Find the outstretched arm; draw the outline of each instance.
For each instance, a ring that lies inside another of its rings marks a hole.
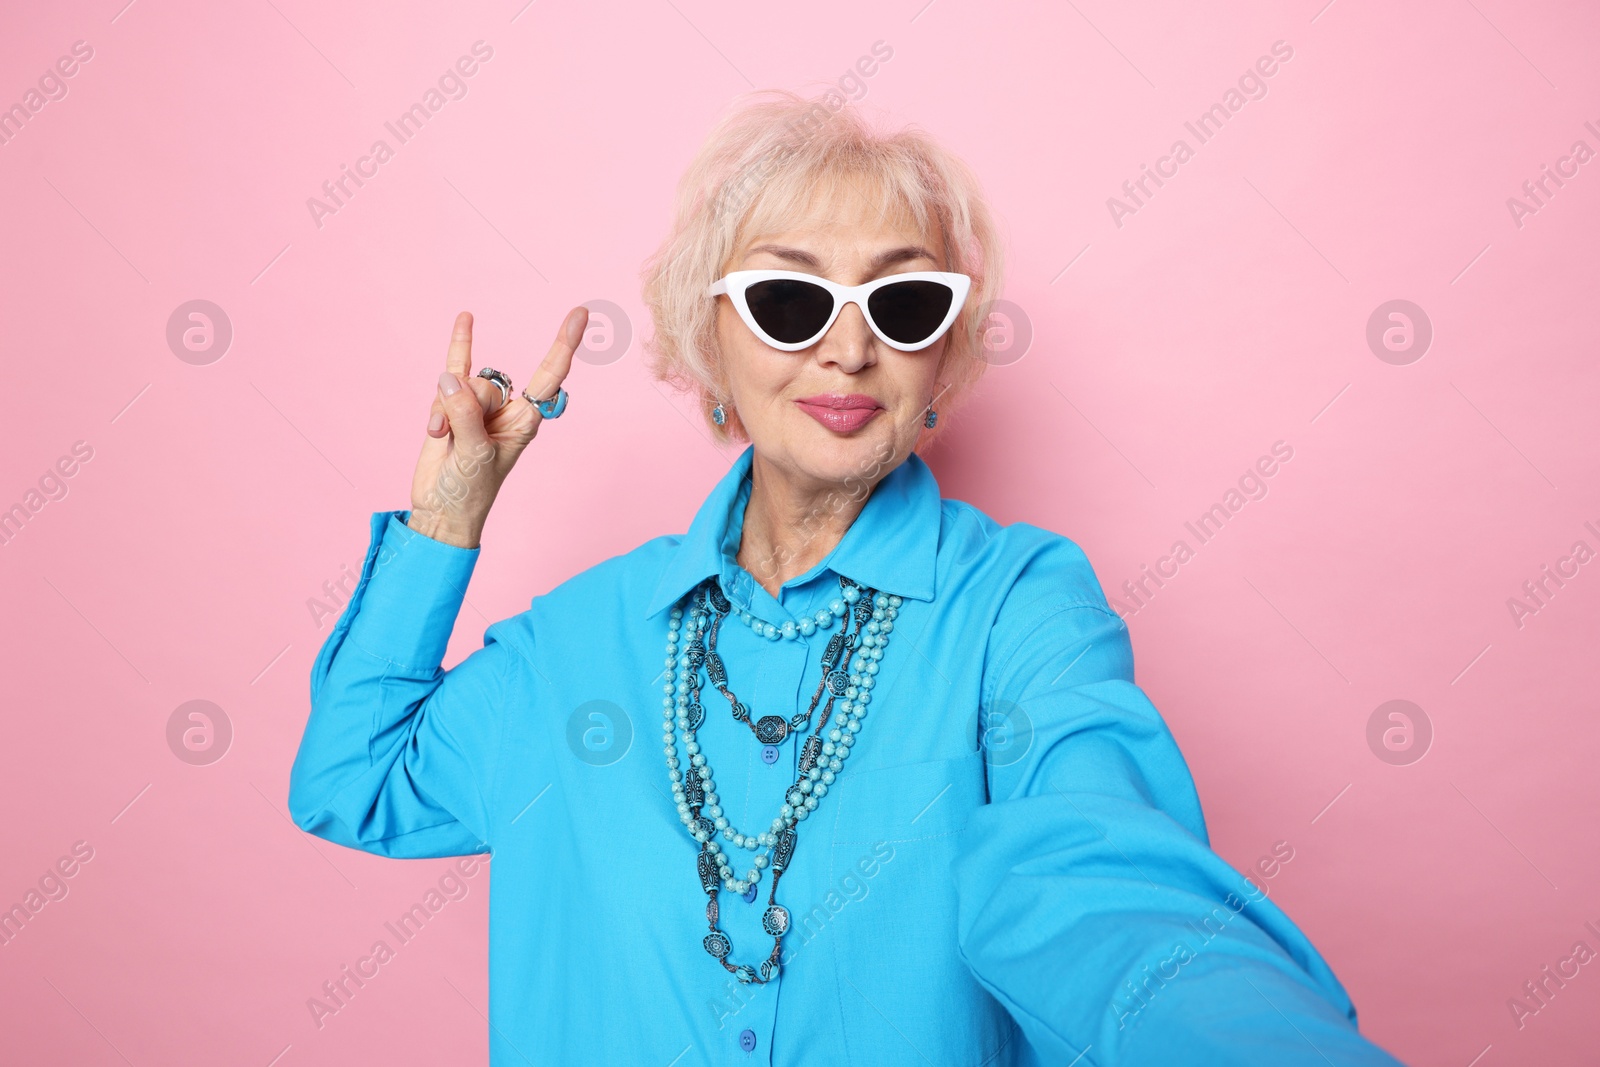
[[[1046,1062],[1109,1065],[1394,1065],[1399,1062],[1358,1033],[1354,1007],[1338,979],[1307,938],[1259,886],[1240,875],[1210,849],[1198,797],[1184,759],[1157,710],[1134,682],[1129,632],[1098,591],[1079,590],[1002,614],[983,690],[990,738],[1005,728],[1007,750],[989,761],[990,803],[973,812],[953,871],[959,892],[959,949],[975,976],[1007,1007]]]

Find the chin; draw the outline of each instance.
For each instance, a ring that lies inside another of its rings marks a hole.
[[[808,426],[798,442],[796,459],[807,472],[817,479],[841,483],[849,479],[853,483],[863,480],[870,484],[886,473],[896,453],[893,426],[887,411],[882,411],[870,422],[852,433],[839,433],[803,416]]]

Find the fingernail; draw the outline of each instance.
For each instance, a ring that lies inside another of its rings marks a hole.
[[[461,386],[459,381],[453,373],[447,371],[440,374],[439,387],[442,394],[447,397],[452,395],[460,390]]]
[[[430,418],[428,429],[430,433],[436,433],[444,426],[445,417],[443,412],[434,412]]]
[[[567,344],[575,349],[583,340],[583,329],[584,309],[580,307],[574,309],[570,312],[565,324],[565,337]]]

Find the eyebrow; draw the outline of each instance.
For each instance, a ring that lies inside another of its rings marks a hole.
[[[924,258],[935,259],[931,252],[919,246],[904,246],[878,254],[869,265],[869,273],[875,274],[887,267],[903,262]],[[823,265],[818,257],[804,250],[785,246],[763,244],[748,249],[747,256],[762,252],[820,271]]]

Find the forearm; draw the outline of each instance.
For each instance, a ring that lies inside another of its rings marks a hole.
[[[360,583],[318,655],[311,673],[311,710],[290,777],[289,805],[292,817],[305,830],[344,845],[388,855],[425,856],[481,851],[481,834],[459,824],[458,815],[443,804],[455,790],[439,780],[430,789],[412,773],[412,762],[445,753],[455,739],[429,718],[443,715],[440,689],[447,675],[439,668],[477,553],[440,545],[401,528],[396,513],[376,514]],[[474,669],[457,678],[457,697],[482,715],[490,712],[466,690],[493,678],[494,672]]]

